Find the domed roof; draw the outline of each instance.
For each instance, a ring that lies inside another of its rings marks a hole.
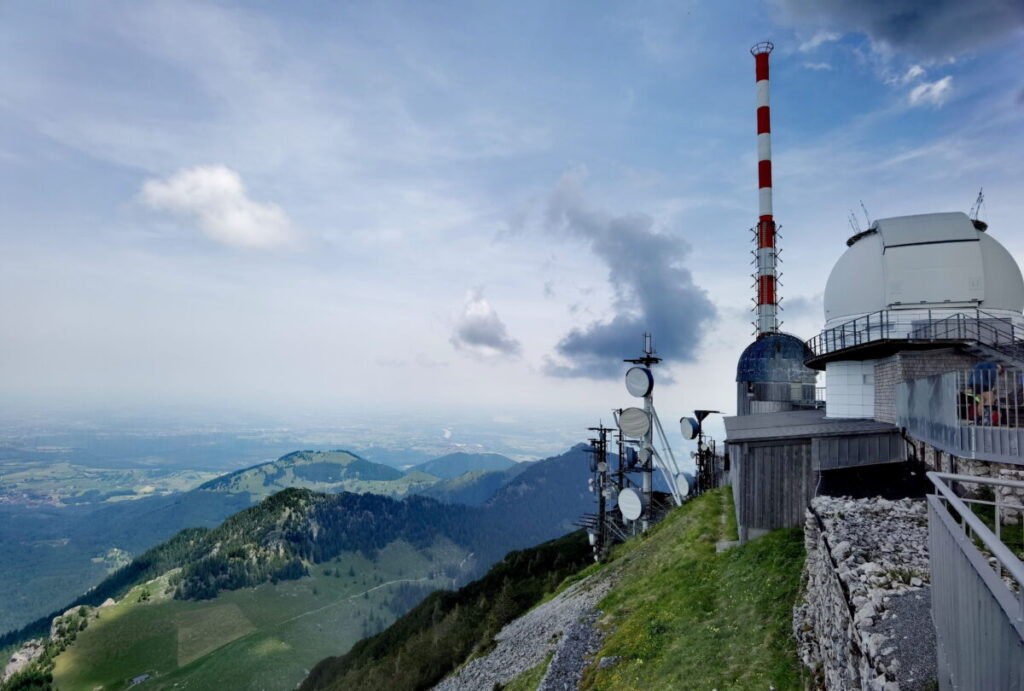
[[[977,227],[963,212],[953,212],[878,219],[870,229],[851,238],[848,249],[838,260],[829,277],[824,294],[825,319],[829,323],[883,310],[907,308],[975,308],[1021,312],[1024,308],[1024,279],[1015,260],[1003,246]]]
[[[736,382],[769,382],[814,383],[816,376],[816,372],[804,366],[804,361],[813,354],[802,340],[795,336],[783,333],[776,333],[761,336],[747,347],[742,353],[738,362]]]

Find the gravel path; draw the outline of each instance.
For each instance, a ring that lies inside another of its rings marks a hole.
[[[874,626],[867,629],[872,633],[880,633],[886,637],[886,642],[880,653],[887,666],[892,669],[894,660],[898,662],[894,673],[900,690],[915,691],[932,688],[937,675],[937,657],[935,633],[931,618],[931,587],[926,587],[887,599],[885,616]]]
[[[577,689],[582,677],[583,670],[600,648],[603,637],[594,624],[598,616],[597,610],[591,609],[584,617],[570,625],[563,636],[547,670],[536,691],[569,691]]]
[[[524,672],[543,662],[549,653],[555,652],[552,667],[558,659],[558,670],[552,677],[552,684],[563,683],[573,678],[578,680],[585,662],[585,655],[595,644],[596,630],[591,626],[596,617],[596,605],[610,590],[612,583],[606,572],[600,573],[573,585],[547,603],[511,622],[496,635],[497,645],[492,652],[467,664],[454,676],[444,680],[434,688],[440,691],[473,691],[490,690],[496,683],[507,684]],[[563,689],[565,686],[544,686],[545,689]]]

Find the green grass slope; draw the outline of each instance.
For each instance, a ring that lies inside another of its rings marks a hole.
[[[53,674],[54,686],[64,691],[125,688],[131,679],[148,673],[149,679],[132,687],[144,691],[152,689],[229,689],[293,688],[318,660],[347,649],[360,639],[382,629],[427,592],[451,583],[447,576],[469,553],[443,538],[428,549],[417,549],[400,540],[380,550],[372,562],[359,553],[347,552],[312,568],[310,577],[221,593],[213,599],[194,601],[173,600],[169,576],[165,576],[133,589],[118,605],[101,609],[99,615],[56,660]]]
[[[359,642],[344,656],[325,659],[315,667],[301,687],[304,691],[366,689],[425,689],[436,683],[470,657],[492,646],[494,636],[504,625],[536,604],[564,578],[575,573],[593,558],[584,533],[578,531],[534,548],[510,553],[483,577],[455,592],[443,591],[435,592],[382,633]]]
[[[486,652],[499,627],[569,585],[584,578],[611,579],[616,585],[599,606],[604,615],[599,624],[608,634],[596,658],[618,656],[618,663],[605,669],[587,668],[581,688],[612,691],[674,689],[801,689],[806,684],[790,631],[791,612],[798,593],[804,554],[801,530],[780,530],[740,547],[717,554],[717,541],[736,539],[729,488],[701,496],[673,512],[647,535],[617,546],[609,563],[597,565],[590,562],[590,550],[579,533],[509,556],[484,578],[455,593],[435,593],[381,634],[356,644],[348,654],[318,663],[301,687],[305,691],[383,688],[398,691],[428,688],[475,656]],[[505,691],[535,689],[546,668],[544,663],[528,671],[507,686]]]
[[[620,656],[620,663],[602,670],[590,667],[580,688],[622,691],[628,689],[801,689],[805,681],[790,631],[792,610],[798,593],[804,557],[802,533],[799,529],[780,530],[722,553],[716,553],[715,542],[730,538],[731,494],[727,488],[704,495],[675,511],[646,538],[622,545],[612,566],[620,570],[618,584],[599,606],[605,615],[600,625],[609,633],[597,657]]]

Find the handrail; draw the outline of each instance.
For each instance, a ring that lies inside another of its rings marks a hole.
[[[929,471],[926,475],[939,492],[956,510],[960,516],[981,540],[987,549],[1018,583],[1020,596],[1024,596],[1024,564],[966,505],[942,480],[990,485],[1024,488],[1024,482]]]
[[[905,310],[882,310],[855,318],[826,330],[807,341],[806,345],[814,355],[818,356],[874,341],[892,338],[933,341],[938,340],[954,340],[975,341],[989,345],[1012,344],[1024,342],[1020,337],[1021,329],[1012,319],[977,309],[950,314],[937,318],[932,316],[932,308],[912,309]],[[929,314],[926,318],[919,314],[926,309]],[[1000,323],[1004,328],[996,327]]]

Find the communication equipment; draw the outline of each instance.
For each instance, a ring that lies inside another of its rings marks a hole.
[[[635,438],[642,438],[646,436],[651,429],[651,419],[647,412],[639,408],[634,407],[624,409],[618,413],[617,418],[618,427],[624,436]]]
[[[684,417],[680,419],[681,432],[684,439],[691,440],[696,439],[701,429],[701,425],[695,418],[689,417]]]
[[[644,510],[644,504],[640,494],[636,490],[628,488],[619,493],[618,504],[620,512],[625,520],[634,521],[640,518]]]
[[[625,384],[628,392],[633,396],[639,398],[644,398],[651,394],[654,384],[653,374],[649,368],[641,366],[636,366],[631,368],[626,372],[625,379]]]

